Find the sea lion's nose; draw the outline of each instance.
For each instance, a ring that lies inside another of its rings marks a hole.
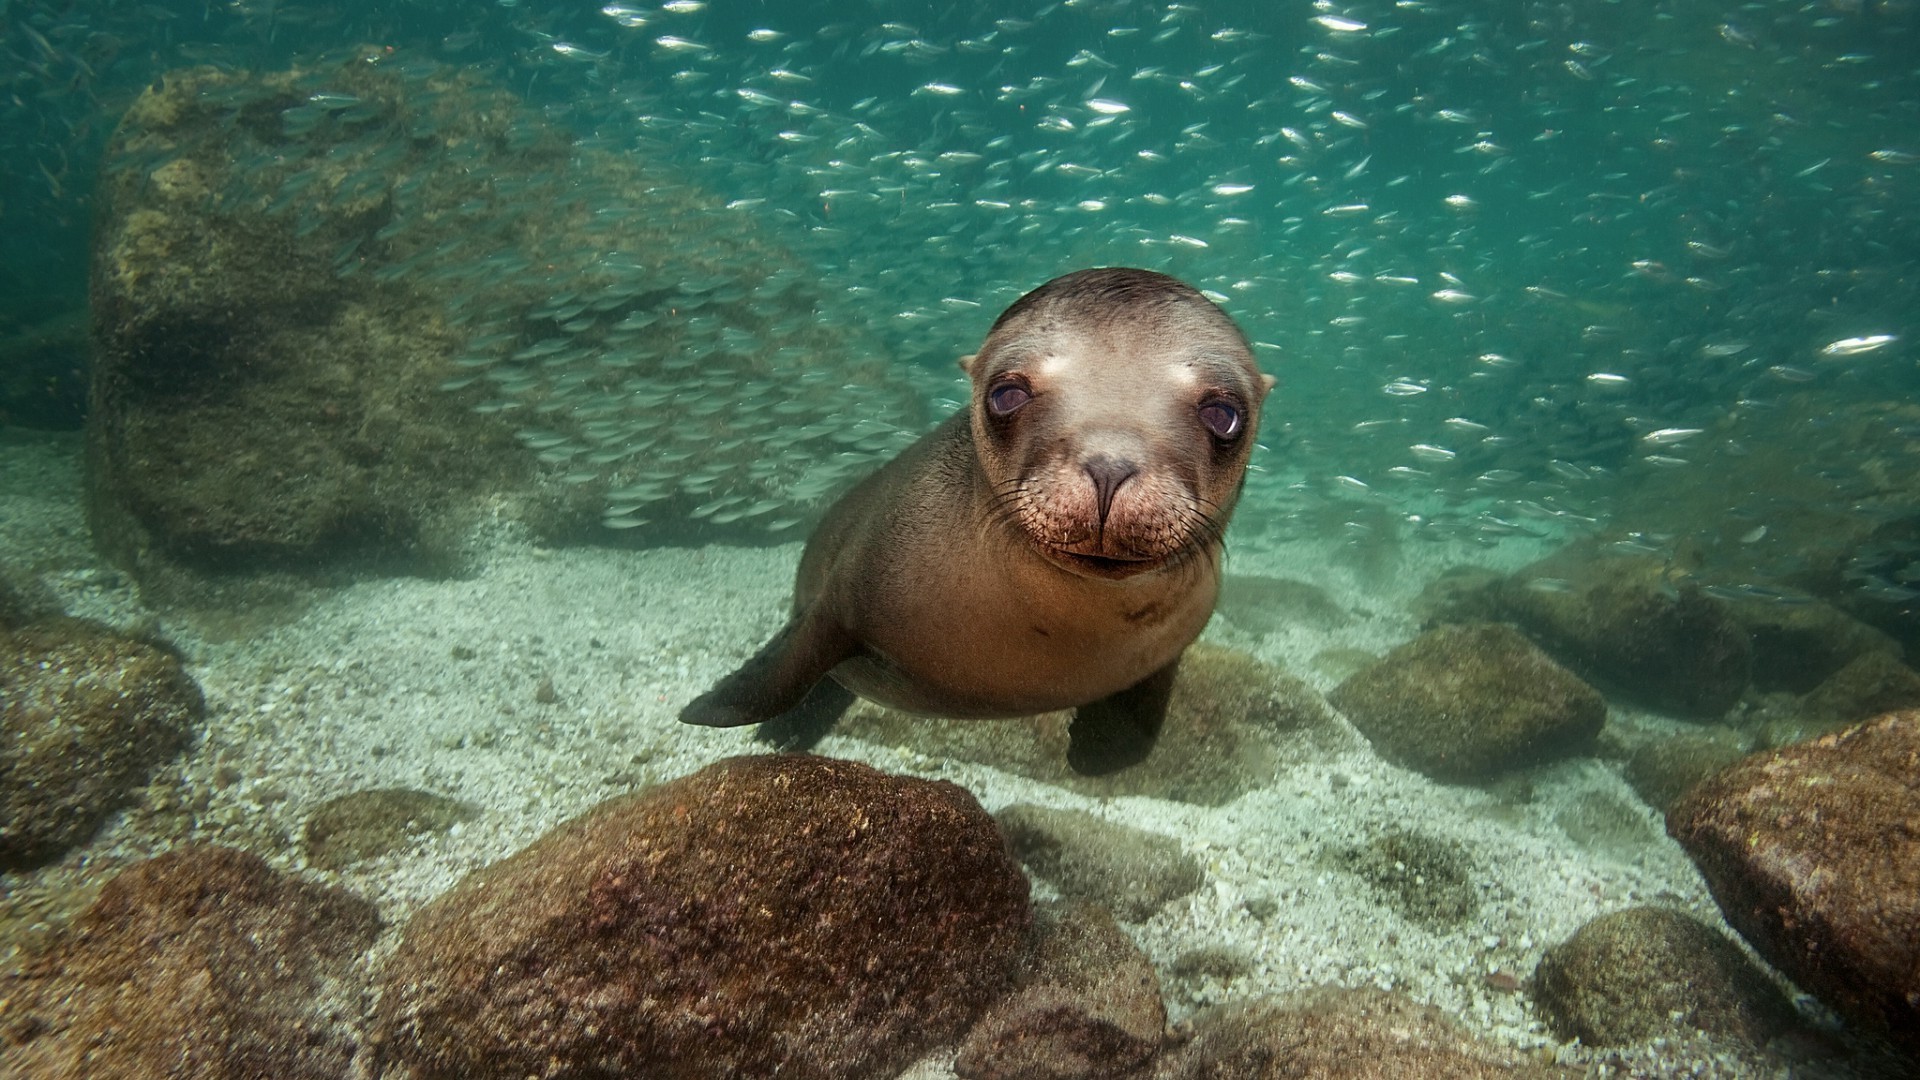
[[[1097,455],[1086,460],[1083,467],[1093,484],[1095,490],[1099,521],[1103,526],[1107,519],[1114,495],[1122,485],[1139,471],[1138,466],[1131,461],[1107,455]]]

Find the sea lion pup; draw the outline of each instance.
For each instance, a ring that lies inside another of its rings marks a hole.
[[[714,727],[762,723],[761,736],[792,749],[822,737],[856,694],[911,713],[957,718],[1017,717],[1075,706],[1067,760],[1080,774],[1106,774],[1144,759],[1160,729],[1179,657],[1205,626],[1216,601],[1222,540],[1254,443],[1260,407],[1274,380],[1259,373],[1244,337],[1228,316],[1195,289],[1165,274],[1105,267],[1060,276],[1020,298],[996,320],[979,352],[960,360],[972,383],[970,403],[838,500],[810,538],[800,563],[791,618],[755,656],[682,710],[681,721]]]

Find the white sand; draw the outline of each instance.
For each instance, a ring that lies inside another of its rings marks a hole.
[[[752,652],[780,622],[799,549],[551,550],[504,540],[469,580],[379,579],[324,593],[257,626],[142,610],[125,579],[89,553],[79,515],[76,443],[7,444],[0,472],[0,537],[12,565],[30,564],[76,613],[125,624],[150,620],[183,650],[209,701],[204,734],[196,748],[154,784],[200,810],[195,838],[246,845],[280,866],[366,894],[396,926],[418,905],[599,800],[754,748],[748,734],[682,727],[676,709]],[[1695,870],[1609,764],[1579,759],[1536,771],[1533,800],[1511,805],[1480,789],[1438,785],[1357,749],[1291,764],[1266,786],[1218,809],[1134,797],[1101,801],[992,769],[831,737],[821,750],[895,771],[958,781],[994,811],[1014,800],[1085,809],[1181,839],[1207,868],[1207,886],[1130,930],[1163,972],[1188,949],[1225,946],[1249,957],[1252,973],[1225,984],[1165,979],[1174,1018],[1210,1002],[1329,984],[1394,988],[1443,1009],[1483,1036],[1522,1048],[1554,1045],[1524,994],[1489,986],[1489,972],[1529,976],[1542,951],[1597,915],[1638,903],[1668,903],[1723,926]],[[1240,537],[1230,571],[1309,579],[1346,606],[1376,613],[1338,632],[1294,628],[1258,639],[1216,621],[1209,634],[1329,688],[1310,660],[1331,646],[1383,651],[1417,632],[1406,604],[1425,582],[1454,562],[1518,566],[1546,549],[1524,540],[1491,548],[1411,544],[1388,580],[1368,580],[1325,544],[1271,544]],[[415,786],[475,804],[481,816],[414,849],[330,874],[304,867],[295,842],[307,813],[322,800],[362,788]],[[1452,840],[1470,852],[1482,908],[1466,929],[1439,934],[1399,917],[1359,878],[1327,866],[1323,850],[1357,844],[1396,826]],[[154,849],[134,812],[59,866],[10,882],[23,893],[52,890]],[[1561,810],[1597,796],[1645,826],[1628,840],[1584,849],[1554,822]],[[1750,1062],[1711,1062],[1680,1047],[1627,1055],[1644,1075],[1752,1075]],[[1248,912],[1248,899],[1278,903],[1265,922]],[[935,1060],[914,1073],[924,1078],[952,1075]],[[561,703],[535,699],[547,679]]]

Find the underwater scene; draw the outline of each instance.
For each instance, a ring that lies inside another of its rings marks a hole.
[[[0,1076],[28,1078],[1055,1080],[1600,1077],[1886,1080],[1920,1075],[1920,8],[1914,0],[1063,0],[1041,3],[886,0],[0,0]]]

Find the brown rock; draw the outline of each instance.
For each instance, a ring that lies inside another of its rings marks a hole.
[[[1066,766],[1069,711],[1010,721],[944,720],[915,717],[863,703],[855,704],[841,723],[840,732],[870,741],[986,764],[1094,796],[1144,795],[1203,805],[1223,805],[1269,780],[1280,758],[1278,746],[1297,758],[1305,743],[1340,737],[1322,698],[1306,684],[1242,652],[1202,642],[1191,646],[1183,657],[1162,732],[1146,761],[1106,777],[1081,777]]]
[[[1727,611],[1747,630],[1753,645],[1753,684],[1759,690],[1805,694],[1857,659],[1877,653],[1897,662],[1902,648],[1892,637],[1822,601],[1788,604],[1753,601],[1730,603]]]
[[[185,747],[204,708],[201,692],[173,653],[82,620],[48,617],[0,633],[0,869],[44,864],[90,838],[108,814],[125,803],[156,767]]]
[[[1893,711],[1920,708],[1920,674],[1888,652],[1867,652],[1846,665],[1800,700],[1797,710],[1802,723],[1823,733]]]
[[[1267,999],[1218,1007],[1195,1016],[1191,1041],[1164,1055],[1154,1080],[1509,1080],[1566,1075],[1525,1061],[1521,1054],[1475,1040],[1443,1013],[1390,992],[1326,988],[1283,1003]]]
[[[1200,866],[1174,838],[1112,822],[1082,811],[1050,808],[1029,804],[1012,804],[996,816],[1015,854],[1037,875],[1051,882],[1064,896],[1099,903],[1129,922],[1146,922],[1167,902],[1195,892],[1205,881]]]
[[[1920,1054],[1920,711],[1897,712],[1808,743],[1751,756],[1689,791],[1668,813],[1668,830],[1695,860],[1728,921],[1776,968],[1867,1031],[1886,1034],[1910,1053]]]
[[[1105,1080],[1126,1075],[1151,1059],[1161,1047],[1166,1017],[1157,977],[1149,961],[1102,908],[1077,904],[1069,909],[1045,912],[1039,923],[1037,947],[1017,991],[994,1006],[969,1034],[958,1055],[954,1071],[964,1080]]]
[[[1486,779],[1514,766],[1587,750],[1605,721],[1605,704],[1600,695],[1558,665],[1511,627],[1492,622],[1439,627],[1390,652],[1378,663],[1342,683],[1329,697],[1387,760],[1444,781],[1467,782]]]
[[[767,1076],[814,1080],[892,1076],[917,1055],[958,1036],[1007,986],[1028,932],[1027,884],[992,820],[966,791],[948,783],[889,776],[862,764],[808,756],[734,758],[639,794],[612,800],[556,829],[522,852],[476,872],[416,915],[387,967],[377,1027],[390,1057],[412,1067],[417,1080],[519,1080],[527,1076],[645,1076],[651,1080]]]
[[[359,1014],[356,960],[378,933],[378,918],[371,904],[350,894],[278,874],[253,855],[222,847],[186,847],[133,866],[104,886],[98,899],[17,970],[0,976],[0,1074],[18,1080],[70,1080],[96,1077],[117,1080],[345,1080],[356,1045],[352,1026]]]
[[[1672,802],[1694,785],[1743,757],[1748,749],[1744,738],[1732,729],[1706,726],[1699,732],[1676,734],[1649,740],[1631,751],[1624,770],[1624,777],[1647,805],[1664,812]]]
[[[1698,1031],[1761,1045],[1789,1029],[1797,1020],[1791,1004],[1734,943],[1709,927],[1680,912],[1654,907],[1635,907],[1596,918],[1542,956],[1533,981],[1534,992],[1558,1036],[1598,1047],[1620,1046]]]

